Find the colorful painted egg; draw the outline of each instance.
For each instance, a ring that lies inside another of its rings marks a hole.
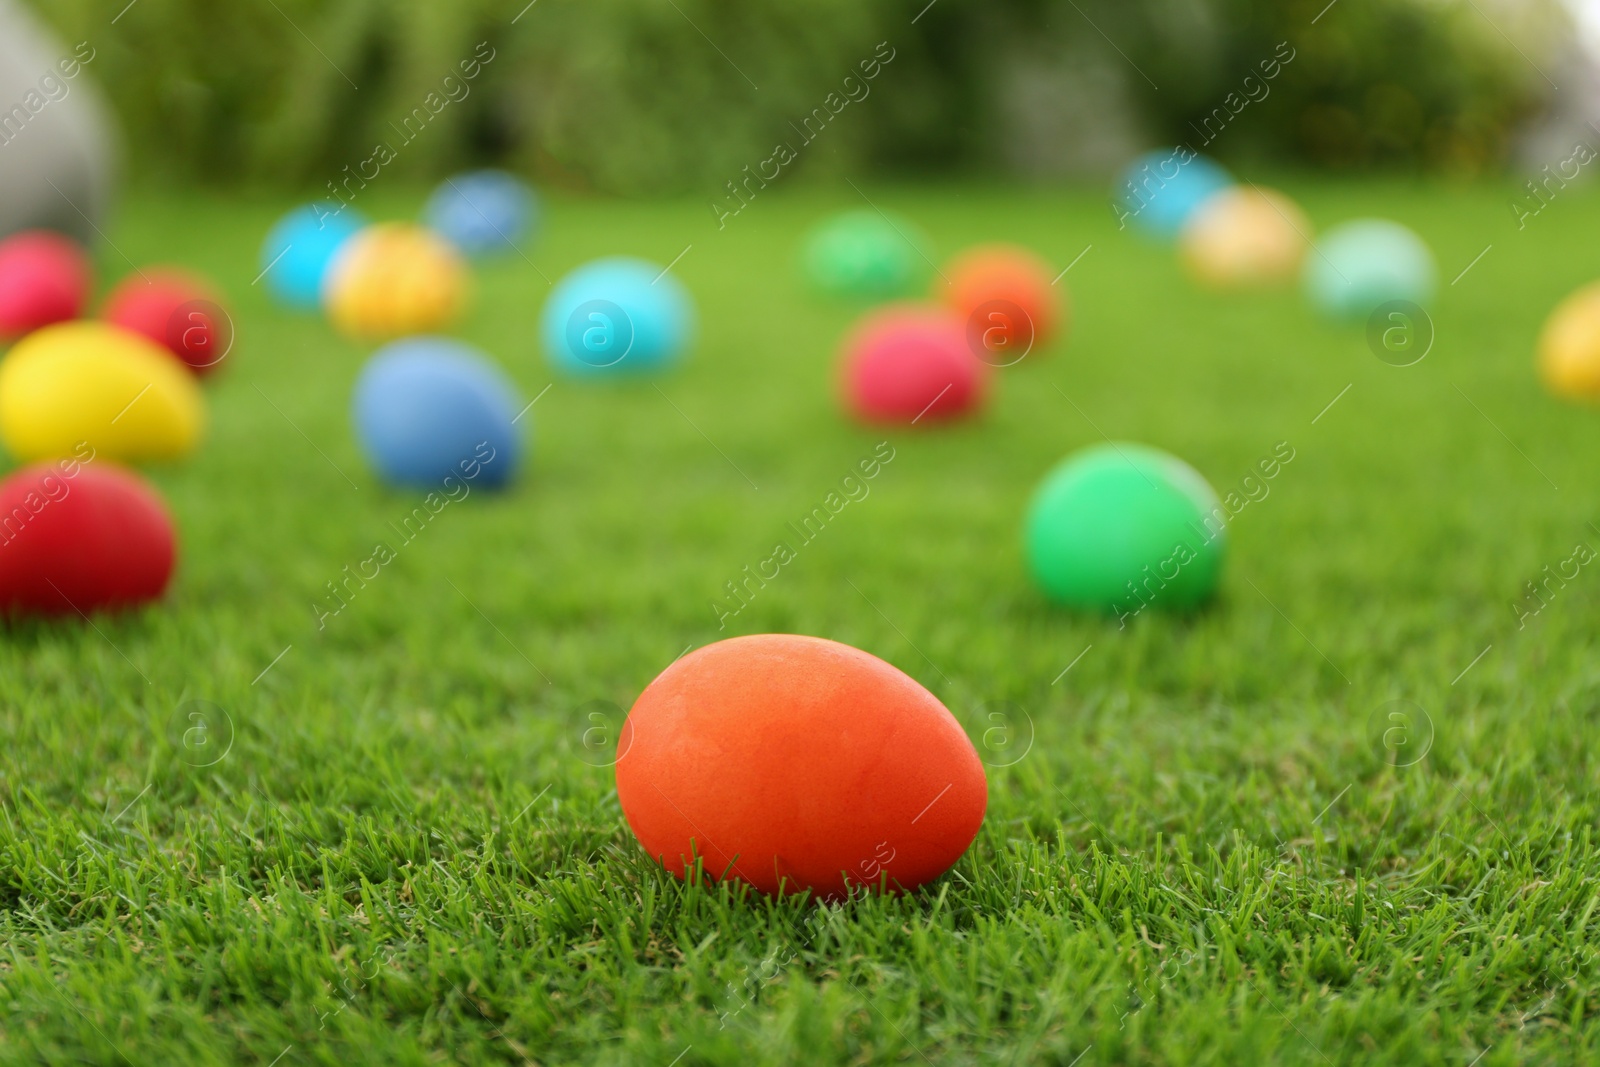
[[[1306,257],[1302,274],[1304,287],[1313,304],[1329,318],[1364,319],[1386,302],[1402,301],[1423,306],[1435,292],[1435,263],[1429,247],[1415,232],[1399,223],[1382,219],[1361,219],[1341,224],[1329,230],[1317,241],[1314,254]]]
[[[1139,614],[1148,605],[1177,609],[1194,608],[1213,595],[1225,554],[1227,513],[1206,480],[1188,464],[1159,449],[1127,442],[1097,445],[1068,456],[1042,481],[1029,506],[1024,534],[1027,560],[1036,583],[1051,600],[1071,607],[1112,613],[1123,619]]]
[[[68,238],[49,231],[33,230],[16,234],[0,241],[0,337],[16,337],[54,323],[76,318],[85,306],[92,283],[92,271],[87,257],[77,244]]]
[[[324,285],[324,303],[333,324],[351,338],[380,340],[437,331],[454,322],[466,305],[469,286],[468,268],[462,256],[447,241],[423,227],[396,222],[371,226],[346,242],[330,264]]]
[[[173,523],[156,492],[133,473],[113,466],[87,449],[71,459],[26,467],[0,481],[0,615],[67,615],[134,606],[161,597],[176,564]]]
[[[0,362],[0,438],[11,455],[24,462],[71,455],[85,443],[104,459],[130,463],[175,459],[188,453],[198,441],[204,422],[203,400],[193,375],[165,350],[140,335],[107,323],[83,321],[57,324],[27,335]]]
[[[210,374],[230,352],[234,338],[231,317],[219,302],[219,296],[209,283],[186,272],[169,268],[146,268],[123,279],[110,293],[101,313],[104,320],[141,335],[169,350],[197,375]]]
[[[984,361],[997,366],[1012,365],[1052,341],[1065,322],[1065,292],[1055,284],[1050,265],[1029,250],[1014,245],[996,244],[974,247],[953,258],[944,268],[943,276],[932,281],[932,292],[965,319],[970,347]]]
[[[522,409],[515,386],[487,356],[469,344],[438,337],[419,337],[393,342],[371,357],[354,388],[353,420],[360,445],[374,467],[388,483],[435,490],[461,482],[492,488],[506,484],[519,465],[523,446],[516,424]]]
[[[1294,202],[1281,193],[1257,187],[1238,186],[1220,192],[1201,205],[1186,222],[1179,236],[1180,258],[1191,275],[1203,283],[1221,288],[1247,287],[1287,282],[1296,276],[1309,246],[1310,220]]]
[[[1580,288],[1561,301],[1548,317],[1538,340],[1538,362],[1541,376],[1548,388],[1556,395],[1592,401],[1600,400],[1600,282],[1594,282]]]
[[[957,861],[975,838],[987,807],[987,784],[982,764],[962,728],[939,700],[917,682],[885,661],[844,644],[813,637],[767,634],[728,639],[692,652],[669,666],[639,695],[618,738],[616,790],[625,817],[647,853],[681,878],[699,862],[707,877],[740,879],[768,895],[806,891],[831,899],[859,886],[908,892],[938,877]]]
[[[826,295],[872,301],[907,296],[921,288],[931,271],[931,243],[920,227],[901,217],[868,209],[843,212],[824,221],[808,235],[801,254],[802,271],[814,289]]]
[[[1217,163],[1182,146],[1150,152],[1136,160],[1126,169],[1113,192],[1119,229],[1130,222],[1139,230],[1162,239],[1173,239],[1195,211],[1210,198],[1234,184],[1231,175]]]
[[[530,186],[512,174],[497,170],[483,170],[453,176],[437,187],[429,199],[423,214],[428,226],[471,257],[513,250],[531,234],[537,219],[537,201]]]
[[[346,242],[369,224],[366,218],[348,205],[323,201],[297,208],[279,220],[264,240],[260,254],[260,269],[268,287],[282,302],[296,308],[315,309],[321,306],[323,289],[329,265]]]
[[[946,308],[923,305],[895,305],[869,313],[846,338],[843,347],[841,387],[846,408],[860,420],[875,423],[928,424],[974,414],[985,397],[989,367],[974,351],[963,319]]]
[[[542,341],[553,363],[562,370],[583,377],[612,376],[661,370],[681,360],[694,332],[694,306],[686,288],[663,267],[635,258],[618,256],[594,260],[572,271],[557,283],[541,314]]]

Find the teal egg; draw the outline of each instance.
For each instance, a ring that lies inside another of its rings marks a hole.
[[[268,234],[260,253],[261,270],[270,290],[285,304],[302,309],[320,308],[324,280],[334,257],[349,239],[367,225],[367,220],[354,209],[346,210],[346,205],[323,201],[302,206],[282,217]]]
[[[1324,233],[1305,260],[1302,279],[1307,296],[1322,314],[1339,319],[1364,319],[1385,302],[1400,300],[1423,305],[1433,296],[1435,285],[1435,262],[1427,245],[1415,232],[1396,222],[1380,219],[1359,219],[1341,224]]]
[[[688,290],[666,267],[631,257],[616,256],[594,260],[572,271],[557,283],[543,309],[540,327],[544,345],[553,363],[564,372],[583,377],[614,377],[662,371],[681,361],[695,331],[695,308]]]

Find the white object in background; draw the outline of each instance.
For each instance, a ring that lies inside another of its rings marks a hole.
[[[63,45],[14,0],[0,0],[0,238],[24,229],[47,228],[68,234],[87,244],[94,241],[111,202],[115,156],[112,123],[92,78],[96,42]]]

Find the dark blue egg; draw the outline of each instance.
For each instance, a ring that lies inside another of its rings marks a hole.
[[[499,170],[484,170],[457,175],[446,180],[431,195],[424,212],[424,223],[469,255],[475,256],[511,250],[529,236],[537,223],[538,205],[532,189],[517,177]]]
[[[394,485],[450,491],[456,483],[491,488],[507,484],[521,460],[522,444],[517,423],[522,409],[516,386],[483,352],[465,343],[438,337],[413,337],[384,346],[368,362],[355,385],[353,423],[362,450],[384,480]]]
[[[262,246],[259,264],[271,291],[284,302],[295,307],[314,309],[320,307],[323,281],[332,259],[347,240],[367,225],[367,220],[349,206],[328,202],[319,202],[298,208],[281,218],[269,233]]]

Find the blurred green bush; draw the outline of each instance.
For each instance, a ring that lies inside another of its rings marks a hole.
[[[911,170],[1005,171],[1046,177],[1105,171],[1145,144],[1199,143],[1202,124],[1286,40],[1295,56],[1207,150],[1231,161],[1269,160],[1339,167],[1392,166],[1483,170],[1504,160],[1515,124],[1539,107],[1551,87],[1537,68],[1549,62],[1563,25],[1554,0],[1520,6],[1516,18],[1492,0],[1303,0],[815,0],[534,0],[265,0],[26,0],[66,38],[98,49],[92,69],[123,119],[136,174],[226,183],[267,182],[313,191],[361,166],[381,143],[394,151],[383,170],[429,176],[474,163],[505,162],[550,183],[626,193],[688,191],[727,196],[726,182],[771,156],[777,141],[794,146],[806,173]],[[895,56],[813,143],[802,145],[800,120],[840,98],[881,41]],[[421,108],[431,118],[418,133],[404,122]],[[469,81],[459,64],[492,54]]]

